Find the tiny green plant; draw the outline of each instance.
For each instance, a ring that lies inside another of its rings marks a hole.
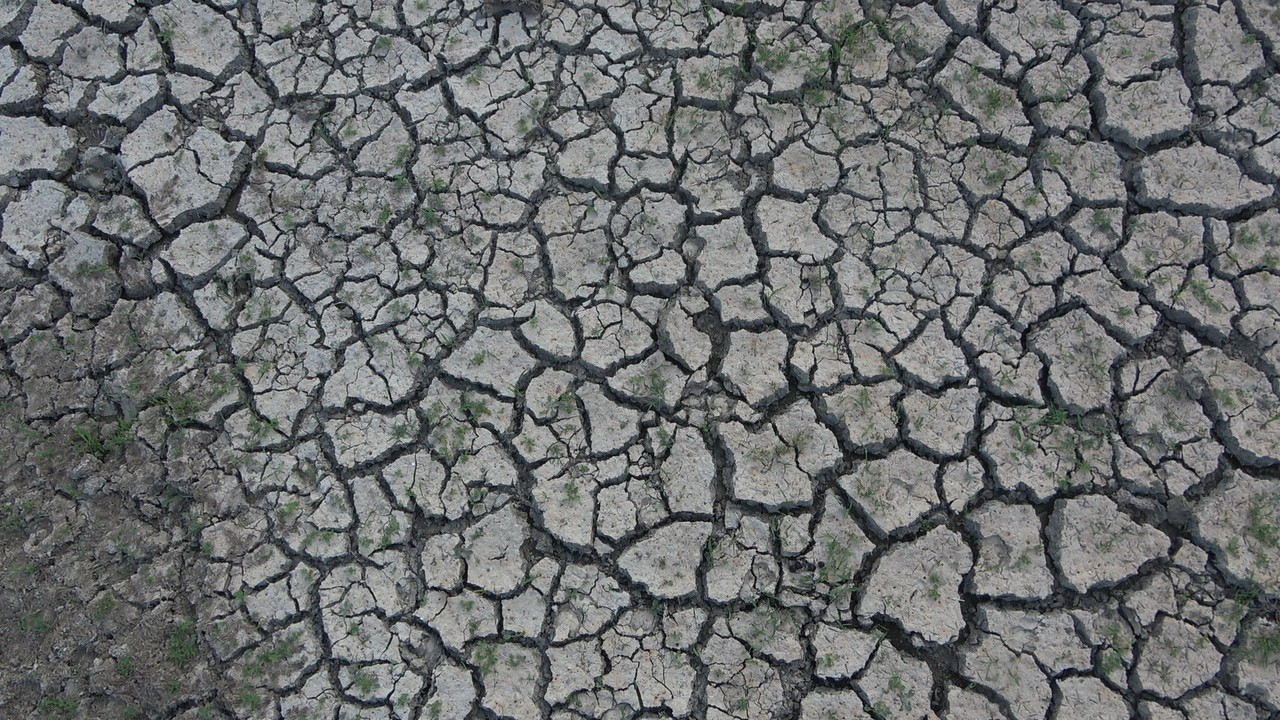
[[[1280,630],[1274,630],[1261,634],[1251,639],[1247,653],[1247,657],[1254,662],[1269,665],[1280,661]]]
[[[486,641],[477,644],[474,651],[474,661],[482,673],[488,675],[496,668],[498,660],[498,655],[496,646],[492,643]]]
[[[239,694],[239,702],[253,711],[259,708],[263,705],[263,698],[254,688],[243,688]]]
[[[105,262],[98,262],[96,263],[81,263],[77,269],[77,274],[83,277],[91,277],[103,275],[109,273],[112,269],[109,263]]]
[[[1060,408],[1050,406],[1044,415],[1039,419],[1038,424],[1045,427],[1052,427],[1066,424],[1071,418],[1070,414],[1065,410]]]
[[[1122,655],[1116,649],[1108,649],[1103,653],[1100,664],[1100,668],[1104,674],[1110,674],[1121,669],[1124,663]]]
[[[355,674],[352,681],[353,685],[361,694],[368,695],[379,686],[379,680],[372,674],[363,671]]]
[[[154,402],[164,409],[169,418],[170,423],[175,427],[184,426],[194,419],[196,415],[204,409],[198,399],[194,395],[177,393],[162,393],[152,397]]]
[[[563,489],[566,502],[573,504],[578,502],[581,497],[581,491],[576,481],[570,480],[564,483]]]
[[[177,625],[169,635],[168,654],[171,661],[178,663],[188,663],[198,655],[198,650],[195,629],[195,624],[193,620],[184,620]]]
[[[379,547],[384,549],[391,545],[398,536],[402,527],[399,521],[393,517],[384,528],[383,532],[379,541]]]
[[[853,550],[846,544],[834,537],[827,537],[826,542],[826,561],[818,571],[817,580],[830,588],[829,592],[831,601],[837,605],[849,599],[861,589],[852,582],[857,570],[854,560]]]
[[[941,599],[941,590],[943,579],[940,573],[936,572],[931,572],[928,577],[928,583],[929,585],[928,592],[930,599],[937,601]]]
[[[1265,546],[1273,548],[1280,546],[1280,513],[1277,502],[1263,494],[1257,494],[1253,498],[1246,511],[1246,518],[1245,534]]]
[[[852,60],[858,60],[869,54],[874,48],[874,29],[867,21],[856,22],[846,18],[838,28],[836,34],[835,41],[832,45],[832,59],[838,64],[843,58],[847,57]]]
[[[40,712],[44,717],[53,718],[70,718],[75,717],[79,709],[79,701],[69,698],[57,697],[59,698],[45,698],[40,702],[38,707]]]
[[[171,45],[175,36],[175,23],[171,20],[167,19],[160,24],[158,35],[158,39],[163,45],[167,47]]]
[[[18,618],[18,629],[24,633],[31,636],[43,636],[49,633],[52,628],[50,621],[42,614],[23,615]]]
[[[266,665],[277,665],[290,659],[300,650],[297,641],[299,634],[295,633],[259,654],[259,660]]]
[[[708,536],[704,544],[703,555],[706,560],[708,567],[713,567],[717,561],[721,559],[721,539],[712,536]]]
[[[84,454],[89,454],[102,459],[112,452],[124,448],[133,437],[132,423],[123,418],[119,418],[106,432],[83,426],[75,428],[75,438],[72,444]]]
[[[906,692],[906,686],[901,674],[896,672],[890,675],[887,685],[888,689],[896,694],[901,694]]]
[[[101,621],[107,618],[116,605],[116,600],[113,594],[108,593],[95,603],[92,609],[92,615],[95,620]]]

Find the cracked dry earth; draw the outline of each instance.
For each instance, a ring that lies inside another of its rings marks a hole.
[[[843,2],[354,0],[0,0],[0,459],[1,705],[9,718],[1058,718],[1243,719],[1280,714],[1280,99],[1280,10],[1272,3]]]

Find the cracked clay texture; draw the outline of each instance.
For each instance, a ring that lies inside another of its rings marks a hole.
[[[0,0],[0,691],[0,717],[59,720],[842,719],[1264,720],[1280,717],[1280,15],[1276,0],[860,0]]]

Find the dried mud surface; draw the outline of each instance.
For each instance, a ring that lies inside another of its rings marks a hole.
[[[7,717],[212,719],[399,718],[1057,718],[1242,719],[1280,715],[1280,80],[1280,9],[1272,2],[849,2],[356,0],[0,0],[0,706]]]

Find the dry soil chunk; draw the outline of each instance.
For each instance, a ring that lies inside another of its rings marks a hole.
[[[1159,620],[1150,640],[1143,648],[1137,667],[1137,679],[1139,687],[1167,698],[1176,698],[1212,679],[1218,671],[1222,658],[1203,630],[1174,617],[1164,617]]]
[[[1087,717],[1096,720],[1127,720],[1130,716],[1129,709],[1121,697],[1095,678],[1085,677],[1070,677],[1059,681],[1058,685],[1062,695],[1061,709],[1067,710],[1076,717]]]
[[[733,460],[731,491],[734,499],[760,505],[770,510],[808,505],[812,499],[812,479],[797,466],[793,447],[781,438],[769,426],[752,433],[738,423],[728,423],[723,428],[722,435]]]
[[[1100,127],[1105,136],[1134,147],[1141,148],[1179,136],[1190,128],[1193,117],[1190,106],[1191,92],[1178,72],[1171,70],[1161,74],[1158,78],[1119,85],[1108,84],[1101,90]]]
[[[1135,574],[1142,564],[1165,553],[1169,547],[1169,538],[1155,528],[1138,524],[1119,511],[1114,502],[1103,496],[1089,495],[1057,501],[1049,527],[1050,552],[1061,569],[1064,583],[1073,590],[1084,592],[1094,588],[1113,585]]]
[[[1206,385],[1213,403],[1217,408],[1226,447],[1243,462],[1256,467],[1269,467],[1280,463],[1280,399],[1272,389],[1272,384],[1263,373],[1238,360],[1232,359],[1217,349],[1207,349],[1196,356],[1194,366]]]
[[[467,579],[477,586],[495,593],[506,593],[515,590],[525,578],[525,564],[521,548],[524,538],[524,522],[512,507],[508,507],[485,517],[466,533],[467,541],[463,550],[467,563]]]
[[[940,502],[935,489],[937,464],[901,449],[882,459],[862,463],[851,472],[838,480],[840,484],[884,532],[892,532],[911,523]]]
[[[1123,354],[1123,348],[1108,336],[1103,329],[1084,310],[1078,310],[1051,321],[1034,337],[1033,346],[1042,353],[1042,360],[1048,368],[1050,382],[1064,403],[1073,409],[1090,410],[1106,404],[1111,396],[1110,366]]]
[[[1007,505],[1000,503],[991,503],[973,512],[968,518],[975,526],[978,539],[978,558],[974,580],[974,589],[980,593],[995,596],[1010,595],[1018,597],[1044,597],[1052,591],[1052,577],[1047,569],[1044,551],[1040,536],[1040,521],[1031,505]]]
[[[851,690],[835,690],[819,689],[808,695],[801,702],[801,720],[860,720],[873,717],[862,710],[864,704],[858,694]]]
[[[778,397],[787,389],[786,366],[787,338],[781,331],[773,330],[759,333],[741,331],[733,333],[730,338],[729,349],[722,364],[721,372],[727,382],[741,394],[751,405],[758,405]]]
[[[121,147],[121,156],[130,180],[141,188],[146,197],[148,206],[156,221],[167,229],[176,229],[191,219],[217,211],[232,192],[243,167],[244,143],[227,141],[211,130],[202,126],[189,131],[174,111],[162,111],[151,116],[126,138]]]
[[[10,184],[23,175],[37,171],[49,173],[57,173],[67,169],[74,153],[74,143],[71,131],[66,128],[49,126],[37,117],[5,117],[0,120],[0,146],[6,149],[0,153],[0,184]]]
[[[1222,551],[1216,554],[1217,562],[1231,574],[1241,579],[1250,579],[1271,592],[1280,592],[1280,488],[1274,480],[1260,479],[1239,471],[1232,471],[1198,508],[1199,533]]]
[[[1207,146],[1172,147],[1148,156],[1140,162],[1136,178],[1139,199],[1152,206],[1218,217],[1231,214],[1270,196],[1273,192],[1270,188],[1245,176],[1234,160]]]
[[[248,235],[242,226],[225,219],[220,219],[211,222],[194,224],[184,229],[166,251],[166,255],[172,268],[181,275],[192,277],[200,276],[221,266]]]
[[[654,596],[670,598],[683,596],[695,591],[697,569],[702,557],[701,551],[711,531],[711,524],[702,522],[676,522],[656,530],[621,555],[618,562],[620,568],[634,581],[643,584]]]
[[[1202,82],[1240,83],[1252,72],[1261,67],[1263,60],[1260,43],[1254,36],[1247,36],[1235,16],[1235,3],[1224,3],[1220,9],[1205,7],[1194,7],[1187,10],[1188,28],[1186,40],[1186,49],[1192,77],[1197,77]]]
[[[957,590],[962,577],[972,566],[970,550],[959,535],[945,528],[939,528],[912,542],[898,544],[882,557],[868,582],[869,587],[860,605],[859,615],[868,618],[881,614],[890,617],[910,632],[917,633],[927,642],[946,643],[956,639],[965,623],[961,613]]]
[[[839,679],[849,677],[861,671],[867,664],[879,641],[874,635],[859,630],[838,628],[825,624],[820,624],[814,632],[811,639],[817,663],[815,671],[819,677],[827,679]]]
[[[156,13],[162,36],[171,47],[177,64],[213,76],[221,76],[241,55],[240,37],[226,18],[210,8],[189,0],[174,0]]]

